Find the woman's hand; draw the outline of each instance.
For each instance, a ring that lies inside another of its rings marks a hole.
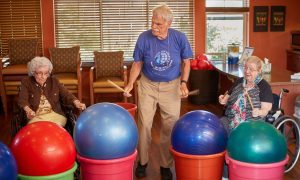
[[[266,102],[261,102],[261,106],[260,110],[259,108],[254,108],[252,111],[252,116],[255,117],[259,117],[257,116],[264,117],[265,117],[272,108],[272,103]]]
[[[257,117],[261,115],[261,110],[257,108],[254,108],[252,112],[252,116],[255,117]]]
[[[75,107],[81,110],[85,110],[86,109],[86,105],[85,104],[80,102],[79,100],[76,100],[72,103],[74,103]]]
[[[30,120],[36,116],[36,113],[28,106],[26,106],[23,108],[26,114],[26,117]]]
[[[229,96],[226,92],[224,95],[220,95],[218,99],[219,99],[219,103],[222,105],[223,105],[227,104],[228,98],[229,100]]]

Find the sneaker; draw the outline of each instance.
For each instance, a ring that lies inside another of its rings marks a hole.
[[[160,167],[161,179],[164,180],[172,180],[172,173],[170,169],[171,168],[168,168]]]
[[[139,164],[141,163],[139,161],[135,171],[135,176],[139,178],[147,177],[146,176],[146,170],[147,164],[143,165]]]

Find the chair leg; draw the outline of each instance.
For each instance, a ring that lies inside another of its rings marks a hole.
[[[1,97],[2,103],[4,114],[6,117],[8,114],[8,108],[7,105],[8,107],[7,102],[7,97],[4,90],[1,90]]]
[[[94,93],[92,89],[90,92],[90,105],[93,105],[94,103]],[[92,88],[92,87],[91,86],[91,88]]]
[[[2,69],[2,64],[0,68],[1,69],[0,78],[1,85],[0,86],[1,99],[4,113],[5,117],[6,116],[8,115],[7,100],[6,92],[5,89],[5,85],[3,80]]]

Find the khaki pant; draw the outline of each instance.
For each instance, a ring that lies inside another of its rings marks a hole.
[[[53,111],[52,112],[41,115],[38,115],[36,116],[27,123],[29,124],[34,122],[43,121],[48,121],[53,122],[63,127],[65,126],[67,119],[67,118]]]
[[[151,130],[156,109],[158,104],[160,111],[161,119],[160,142],[159,146],[160,160],[160,166],[165,167],[171,167],[173,162],[173,158],[169,151],[171,139],[171,132],[173,127],[175,123],[179,118],[180,114],[181,101],[180,92],[180,80],[179,78],[169,82],[155,82],[151,81],[142,75],[138,85],[138,109],[139,107],[138,116],[139,138],[138,148],[139,156],[140,163],[143,165],[149,162],[149,155],[148,151],[151,144]]]

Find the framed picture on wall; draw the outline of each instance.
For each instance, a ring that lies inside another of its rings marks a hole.
[[[285,13],[286,7],[284,6],[271,6],[271,12],[270,27],[270,31],[285,31]]]
[[[267,32],[268,30],[268,18],[269,10],[268,6],[254,6],[254,32]]]

